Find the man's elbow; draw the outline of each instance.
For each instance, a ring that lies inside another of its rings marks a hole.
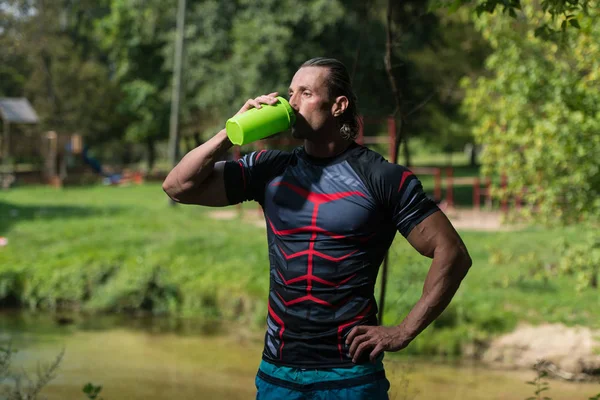
[[[177,180],[171,173],[167,176],[163,182],[162,187],[163,191],[167,194],[169,198],[176,202],[181,202],[181,197],[184,193],[184,189],[180,183]]]
[[[453,255],[453,263],[463,274],[463,276],[466,275],[472,265],[472,260],[468,252],[464,246],[459,246],[456,250]]]
[[[199,188],[197,184],[192,181],[186,181],[182,182],[174,176],[168,175],[162,185],[163,191],[175,202],[183,204],[201,204],[197,202],[198,200]]]
[[[175,188],[168,179],[165,179],[162,186],[163,190],[171,200],[178,202],[177,197],[177,192]]]

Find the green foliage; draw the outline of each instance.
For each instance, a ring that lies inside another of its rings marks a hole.
[[[539,368],[536,368],[537,374],[534,380],[526,382],[530,385],[534,386],[534,392],[535,396],[529,397],[525,400],[551,400],[551,398],[544,395],[543,393],[549,390],[549,383],[544,379],[548,376],[547,372],[546,372]]]
[[[170,3],[157,1],[109,0],[110,12],[96,22],[95,31],[99,44],[107,53],[109,61],[115,68],[114,82],[120,87],[122,95],[115,110],[124,118],[126,124],[125,139],[130,142],[141,143],[166,138],[169,122],[171,71],[166,68],[166,59],[172,57],[172,53],[165,53],[165,45],[170,40],[175,20],[175,10]]]
[[[577,281],[576,290],[582,291],[588,288],[598,289],[599,284],[600,264],[600,237],[593,227],[590,227],[585,237],[579,242],[570,244],[563,240],[561,244],[561,248],[563,255],[559,262],[559,271],[562,273],[576,276]]]
[[[559,221],[572,222],[597,218],[600,214],[600,143],[600,114],[596,105],[600,103],[598,84],[600,65],[600,26],[592,22],[598,17],[596,10],[581,18],[581,32],[567,34],[568,47],[560,47],[555,43],[543,41],[526,28],[540,20],[532,6],[523,7],[524,16],[517,21],[494,21],[482,17],[478,25],[495,50],[485,63],[491,75],[463,81],[467,92],[464,109],[474,123],[474,135],[484,147],[482,158],[484,174],[490,176],[507,175],[509,185],[504,189],[496,187],[494,192],[496,197],[508,199],[522,197],[526,205],[521,216],[528,217],[534,216],[547,223]]]
[[[55,378],[59,366],[62,361],[64,354],[64,350],[60,353],[53,362],[47,365],[38,365],[37,375],[37,379],[32,380],[26,372],[13,372],[11,366],[13,355],[16,352],[9,343],[9,346],[0,345],[0,395],[2,399],[9,400],[41,400],[46,398],[39,396],[42,390],[49,382]],[[93,400],[103,400],[99,396],[103,386],[96,386],[91,383],[87,383],[82,390],[88,399]],[[3,383],[6,381],[12,381],[12,385],[7,385]]]
[[[0,31],[0,42],[3,48],[2,57],[10,66],[0,68],[0,75],[7,76],[6,80],[0,79],[0,93],[13,96],[25,96],[31,101],[42,121],[41,129],[54,130],[60,133],[80,133],[88,137],[102,136],[110,132],[117,122],[110,116],[117,94],[115,86],[110,82],[108,66],[102,62],[103,55],[95,44],[90,27],[95,19],[106,10],[98,2],[82,1],[69,6],[63,2],[26,2],[10,0],[2,10],[9,21]]]
[[[0,52],[0,97],[17,97],[22,95],[31,67],[27,60],[25,52],[15,43],[15,39],[19,33],[18,30],[18,19],[15,15],[4,8],[0,8],[0,48],[2,48],[2,52]]]
[[[372,72],[374,57],[381,57],[383,35],[361,39],[371,41],[373,45],[361,47],[361,59],[353,60],[360,37],[360,22],[365,24],[364,29],[374,30],[377,26],[376,22],[364,18],[363,8],[338,1],[316,0],[297,2],[291,0],[254,2],[247,0],[229,2],[209,1],[194,3],[188,8],[186,36],[186,113],[204,130],[211,135],[249,98],[253,98],[261,94],[276,91],[285,96],[291,78],[300,64],[310,58],[326,55],[339,58],[351,68],[359,71],[356,80],[369,79],[365,86],[385,88],[385,75]],[[169,43],[166,47],[171,54],[173,44]],[[377,99],[370,97],[366,104]]]
[[[35,378],[31,378],[29,374],[24,370],[19,372],[13,371],[12,365],[13,355],[16,352],[11,345],[0,344],[0,398],[8,400],[41,400],[45,398],[40,395],[43,388],[56,377],[56,373],[64,355],[64,350],[60,352],[54,361],[46,365],[38,364]]]
[[[98,397],[102,389],[101,385],[97,386],[91,383],[87,383],[82,389],[88,399],[93,400],[101,400],[103,399]]]
[[[579,29],[580,27],[577,19],[579,15],[586,16],[590,10],[597,6],[596,0],[544,0],[539,3],[539,13],[540,17],[537,23],[535,31],[536,37],[540,36],[546,39],[556,38],[559,32],[564,34],[568,27]],[[430,9],[445,8],[452,12],[467,4],[472,5],[475,13],[479,16],[485,13],[494,14],[497,10],[502,9],[502,13],[518,20],[518,12],[523,9],[521,0],[478,0],[474,2],[470,0],[430,0]],[[559,24],[560,28],[554,27]]]
[[[112,0],[71,2],[66,0],[53,2],[10,0],[11,9],[19,8],[18,17],[2,9],[2,16],[7,16],[0,26],[0,42],[7,50],[0,55],[0,94],[28,95],[44,122],[44,128],[67,133],[84,133],[87,145],[107,147],[116,140],[145,144],[151,160],[156,143],[167,137],[170,109],[175,27],[175,8],[171,3],[158,1]],[[189,0],[187,4],[185,37],[181,129],[183,136],[211,136],[248,98],[276,90],[285,96],[290,80],[301,63],[316,56],[330,56],[342,60],[350,70],[362,113],[367,116],[384,117],[394,110],[395,105],[389,101],[390,88],[383,61],[385,49],[385,3],[379,2],[313,0],[300,2],[290,0],[254,2],[249,0],[223,1]],[[414,0],[394,5],[394,23],[402,34],[393,43],[393,72],[402,90],[408,116],[404,125],[410,135],[441,138],[441,145],[458,149],[472,137],[462,126],[457,114],[463,91],[456,89],[457,81],[466,74],[478,73],[487,47],[464,14],[447,17],[442,13],[428,13],[424,2]],[[385,127],[375,126],[369,134],[385,133]]]

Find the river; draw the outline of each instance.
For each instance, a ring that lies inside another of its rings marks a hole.
[[[89,382],[102,386],[101,396],[104,400],[213,399],[254,399],[254,380],[262,348],[261,335],[235,327],[224,328],[217,325],[182,319],[138,318],[127,316],[115,316],[58,318],[48,314],[36,314],[21,312],[1,312],[0,317],[0,341],[11,340],[13,348],[18,350],[13,359],[13,367],[25,369],[34,377],[37,363],[51,363],[64,348],[64,356],[56,376],[41,393],[49,400],[83,400],[82,386]],[[510,371],[492,370],[477,364],[453,364],[386,356],[386,371],[392,385],[389,398],[397,400],[430,400],[437,399],[476,400],[485,399],[522,400],[533,395],[534,387],[525,383],[536,375],[531,371]],[[585,400],[600,392],[600,384],[563,382],[551,380],[547,395],[554,400]]]

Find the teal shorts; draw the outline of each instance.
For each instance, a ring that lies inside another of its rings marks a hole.
[[[262,360],[255,381],[257,391],[256,400],[264,400],[282,399],[287,400],[327,400],[331,399],[350,400],[388,400],[389,382],[386,378],[381,357],[376,364],[358,365],[346,368],[305,369],[277,366]]]

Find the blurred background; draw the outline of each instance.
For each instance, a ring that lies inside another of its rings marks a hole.
[[[276,90],[283,95],[300,64],[318,55],[337,58],[348,66],[358,98],[362,124],[358,142],[413,170],[462,235],[475,264],[449,308],[403,352],[385,356],[393,399],[525,399],[546,386],[545,396],[555,399],[590,399],[600,393],[600,287],[600,27],[597,0],[362,0],[228,0],[3,0],[0,9],[0,399],[84,399],[142,399],[176,398],[241,399],[254,398],[254,378],[262,350],[269,276],[264,218],[256,203],[216,209],[170,205],[160,182],[182,155],[212,137],[247,100]],[[388,252],[388,272],[380,274],[377,290],[384,325],[398,324],[418,299],[429,264],[399,237]],[[230,160],[261,148],[291,149],[300,144],[286,133],[230,151]],[[385,297],[380,294],[382,278],[387,280]]]

